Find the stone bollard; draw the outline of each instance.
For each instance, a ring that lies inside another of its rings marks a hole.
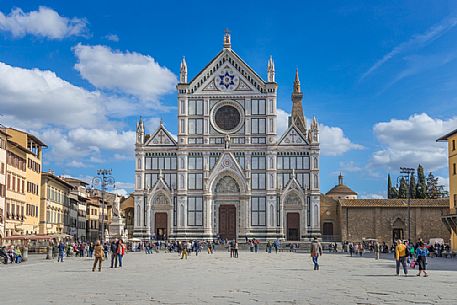
[[[52,248],[53,247],[49,246],[47,248],[47,254],[46,258],[47,260],[51,260],[52,258],[52,254],[53,256],[52,252]]]
[[[22,260],[23,262],[27,262],[28,260],[28,247],[24,247],[23,249],[22,256]]]

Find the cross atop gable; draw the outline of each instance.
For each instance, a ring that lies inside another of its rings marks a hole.
[[[307,139],[306,141],[305,137],[298,128],[297,129],[293,123],[284,134],[278,142],[279,145],[299,145],[308,144]]]
[[[158,129],[150,138],[146,143],[145,145],[148,146],[156,146],[154,145],[161,146],[175,146],[177,143],[172,136],[164,127],[162,123],[161,123]]]

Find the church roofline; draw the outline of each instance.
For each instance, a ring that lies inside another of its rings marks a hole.
[[[174,145],[177,145],[177,142],[171,134],[164,126],[164,125],[161,120],[161,122],[159,126],[156,131],[152,134],[150,134],[148,140],[144,142],[146,143],[143,145],[147,146],[152,139],[158,134],[160,130],[163,130],[167,136],[171,139]],[[163,145],[166,146],[171,146],[169,145]]]
[[[200,76],[202,76],[205,71],[218,60],[219,57],[227,52],[231,54],[244,65],[246,70],[247,70],[251,73],[257,78],[257,82],[261,84],[260,85],[264,86],[269,82],[267,82],[252,68],[234,51],[230,48],[224,48],[202,69],[200,71],[197,75],[193,77],[191,81],[182,85],[186,85],[190,87]]]

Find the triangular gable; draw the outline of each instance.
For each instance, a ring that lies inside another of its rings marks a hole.
[[[228,152],[224,152],[219,158],[212,170],[208,178],[208,181],[214,181],[222,173],[228,171],[234,176],[238,178],[234,180],[246,182],[246,178],[244,174],[242,169],[236,160],[233,154]],[[246,192],[247,185],[246,183],[242,183],[238,186]]]
[[[278,142],[278,145],[299,145],[308,144],[308,142],[305,137],[299,129],[292,123],[291,125],[283,135]]]
[[[240,74],[233,65],[228,62],[226,62],[215,71],[212,76],[205,81],[194,93],[221,92],[225,92],[229,91],[234,92],[241,92],[246,93],[251,92],[257,94],[261,92],[251,84],[250,85],[249,80]]]
[[[220,89],[214,81],[218,75],[225,67],[229,67],[235,73],[239,80],[239,82],[230,87],[230,90],[237,91],[252,91],[263,92],[265,89],[265,81],[250,67],[231,49],[224,49],[216,55],[205,68],[190,81],[188,85],[191,93],[197,92],[220,91]]]
[[[299,183],[296,179],[295,173],[293,172],[292,176],[286,185],[283,191],[282,192],[282,200],[283,200],[287,199],[288,195],[292,193],[295,193],[300,199],[302,204],[304,204],[305,200],[305,189],[301,187]]]
[[[177,145],[177,143],[172,136],[164,127],[161,123],[158,129],[149,139],[145,144],[147,146],[173,146]]]

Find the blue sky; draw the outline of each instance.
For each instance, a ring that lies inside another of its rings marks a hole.
[[[186,56],[191,79],[222,49],[223,30],[228,27],[232,34],[232,48],[265,79],[267,61],[270,55],[274,57],[278,86],[278,106],[281,110],[279,118],[284,120],[291,107],[291,94],[295,68],[300,71],[305,116],[310,120],[314,114],[321,125],[322,158],[321,189],[324,193],[336,183],[339,170],[344,173],[346,183],[364,197],[385,196],[386,174],[390,172],[395,175],[399,166],[416,167],[419,162],[442,178],[441,182],[447,185],[446,147],[434,142],[437,137],[457,127],[457,4],[453,1],[405,1],[401,2],[325,1],[303,3],[291,1],[240,1],[222,5],[204,0],[184,4],[177,1],[150,2],[90,1],[1,1],[0,7],[0,122],[8,126],[26,129],[39,135],[50,146],[45,152],[45,170],[52,168],[57,173],[86,179],[95,174],[97,168],[112,168],[120,189],[131,191],[133,177],[133,145],[135,122],[140,115],[145,116],[149,133],[162,117],[169,131],[176,133],[176,94],[174,89],[182,56]]]

